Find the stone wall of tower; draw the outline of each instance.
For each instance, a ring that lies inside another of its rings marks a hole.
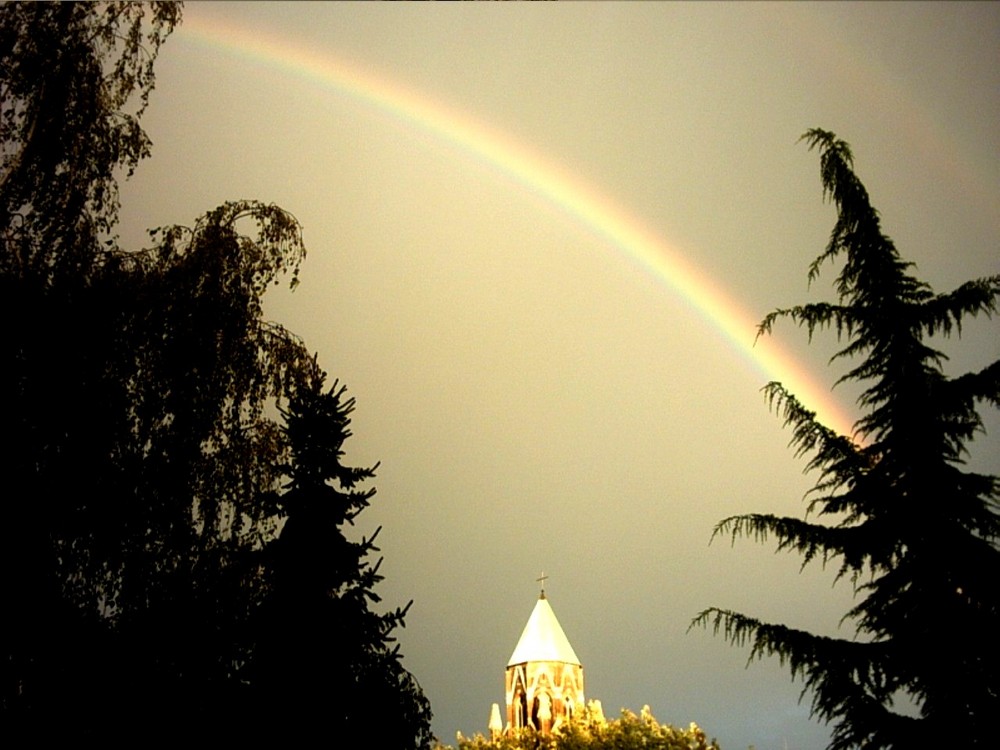
[[[505,675],[505,685],[507,716],[507,726],[514,729],[531,726],[544,734],[556,729],[584,707],[583,670],[582,665],[550,661],[534,661],[508,666]]]

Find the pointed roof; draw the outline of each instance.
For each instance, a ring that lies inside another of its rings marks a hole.
[[[543,590],[532,612],[508,663],[508,667],[526,662],[543,661],[554,661],[580,665],[580,661],[576,655],[545,596]]]

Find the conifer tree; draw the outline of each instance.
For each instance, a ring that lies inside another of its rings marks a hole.
[[[805,561],[833,562],[854,587],[857,603],[843,618],[855,628],[854,638],[827,638],[717,607],[702,611],[692,624],[711,627],[735,645],[750,645],[752,659],[776,655],[812,694],[812,714],[834,726],[830,748],[909,748],[939,741],[951,747],[995,747],[994,717],[1000,714],[1000,660],[995,642],[1000,631],[1000,481],[962,468],[971,439],[984,429],[979,407],[1000,404],[1000,361],[957,378],[944,375],[945,354],[931,345],[930,338],[960,332],[965,317],[997,312],[1000,275],[971,281],[946,294],[935,294],[896,250],[854,169],[850,147],[832,133],[813,128],[802,139],[819,150],[823,193],[836,205],[837,219],[827,249],[810,265],[809,280],[814,281],[828,260],[842,263],[835,285],[838,303],[814,303],[774,311],[761,321],[759,335],[768,334],[778,319],[788,318],[812,333],[832,328],[846,344],[833,359],[851,360],[852,367],[839,381],[856,381],[864,386],[858,401],[862,411],[853,436],[841,435],[825,426],[778,382],[764,388],[768,401],[790,427],[797,454],[809,456],[807,469],[818,473],[805,520],[764,514],[739,515],[719,522],[713,535],[777,540],[777,549],[798,552]],[[899,710],[898,703],[913,703],[914,710]]]
[[[262,553],[264,569],[270,573],[271,587],[260,612],[259,636],[251,676],[262,704],[278,718],[273,728],[279,738],[311,741],[319,732],[343,737],[376,736],[380,747],[425,749],[430,743],[430,707],[414,677],[402,666],[393,631],[403,625],[408,606],[381,614],[370,609],[381,600],[374,588],[383,578],[368,557],[379,550],[375,545],[378,528],[370,537],[351,542],[344,531],[368,505],[376,490],[358,486],[374,477],[375,468],[353,468],[343,465],[343,445],[348,436],[354,398],[345,398],[345,388],[336,383],[325,391],[323,373],[314,365],[312,377],[296,391],[285,414],[285,428],[291,449],[290,480],[279,502],[285,519],[280,535]]]

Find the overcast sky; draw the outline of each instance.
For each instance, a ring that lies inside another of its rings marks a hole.
[[[937,292],[1000,271],[1000,4],[638,3],[287,4],[193,3],[159,58],[156,90],[146,120],[154,154],[123,190],[123,241],[139,247],[147,227],[188,223],[227,199],[254,198],[284,206],[302,222],[309,251],[298,291],[271,294],[268,312],[300,335],[358,400],[347,457],[355,466],[381,461],[374,504],[358,518],[359,534],[381,525],[385,605],[415,600],[400,638],[405,660],[432,702],[439,739],[486,730],[491,702],[503,702],[503,670],[538,595],[536,578],[545,571],[550,602],[583,665],[587,698],[600,698],[607,713],[649,704],[658,718],[681,726],[695,720],[726,749],[821,748],[830,735],[797,701],[800,688],[775,661],[744,667],[747,654],[704,631],[685,632],[693,615],[712,604],[833,635],[852,595],[827,572],[749,542],[708,544],[715,522],[742,511],[801,515],[811,482],[758,390],[774,376],[752,351],[753,322],[777,307],[829,298],[833,267],[809,290],[805,273],[833,228],[834,208],[822,202],[817,156],[796,140],[810,126],[832,130],[852,144],[859,173],[898,248]],[[701,289],[686,285],[608,233],[597,204],[652,234],[655,248],[694,267],[732,309],[748,310],[749,323],[727,333]],[[777,337],[794,358],[785,373],[806,378],[825,397],[843,369],[826,363],[837,342],[783,325]],[[1000,356],[996,324],[978,320],[960,341],[945,341],[950,373],[979,367]],[[1000,474],[1000,421],[993,412],[971,458],[974,467]],[[855,419],[852,390],[835,389],[830,403]],[[561,202],[552,189],[555,174],[575,191]],[[512,167],[515,151],[546,170]],[[579,195],[599,196],[586,210],[573,210]]]

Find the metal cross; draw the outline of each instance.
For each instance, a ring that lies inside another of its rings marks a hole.
[[[544,587],[546,579],[549,577],[542,572],[540,577],[535,580],[540,583],[540,593],[542,598],[544,598]]]

